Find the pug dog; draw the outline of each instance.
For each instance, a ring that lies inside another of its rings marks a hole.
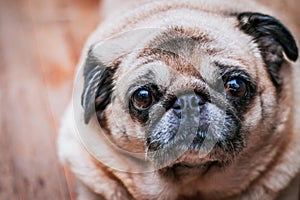
[[[278,20],[275,13],[254,2],[244,1],[167,0],[154,2],[142,1],[125,9],[126,13],[110,15],[90,37],[83,51],[75,79],[73,96],[63,119],[58,141],[59,157],[71,170],[82,183],[78,195],[78,199],[273,199],[284,199],[287,193],[297,200],[299,193],[300,145],[300,132],[295,129],[297,118],[295,102],[293,73],[298,55],[298,50],[295,39],[289,29]]]

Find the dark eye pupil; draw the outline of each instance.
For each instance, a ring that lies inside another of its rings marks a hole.
[[[153,97],[151,92],[147,90],[143,89],[142,90],[138,90],[138,91],[134,93],[132,101],[133,101],[133,104],[136,108],[141,109],[145,109],[151,106],[151,105],[153,101]]]
[[[228,95],[235,97],[243,97],[246,93],[246,88],[247,90],[245,82],[239,79],[233,79],[229,81],[228,81],[226,85],[225,86],[225,90]]]

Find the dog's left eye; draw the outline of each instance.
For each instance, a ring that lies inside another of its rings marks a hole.
[[[154,100],[154,98],[152,92],[146,89],[139,89],[141,90],[137,90],[132,96],[132,101],[133,105],[136,109],[143,110],[147,109],[148,108],[153,104]]]
[[[242,79],[236,78],[228,81],[225,85],[225,90],[226,94],[232,97],[236,98],[240,98],[246,95],[247,91],[247,86],[245,82]]]

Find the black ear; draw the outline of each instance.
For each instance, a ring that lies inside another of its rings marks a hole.
[[[96,111],[98,114],[105,110],[107,106],[111,101],[111,97],[113,86],[113,76],[115,72],[115,68],[106,66],[99,61],[92,55],[92,51],[88,52],[88,57],[85,63],[84,70],[84,90],[82,94],[82,105],[84,109],[84,120],[86,124],[87,124],[92,116]]]
[[[249,12],[245,12],[238,15],[239,25],[240,29],[246,33],[254,37],[254,41],[257,43],[260,50],[263,58],[272,80],[276,86],[280,86],[282,82],[279,76],[279,71],[284,61],[283,51],[288,58],[293,61],[296,61],[298,57],[298,49],[295,40],[290,32],[281,22],[274,18],[270,16],[258,13]]]

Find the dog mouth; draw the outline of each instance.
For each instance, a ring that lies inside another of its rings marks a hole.
[[[229,116],[224,118],[225,120],[221,122],[208,122],[208,120],[200,120],[197,125],[186,123],[180,128],[171,129],[167,132],[161,132],[152,133],[147,139],[147,158],[153,161],[157,167],[173,166],[174,165],[182,164],[189,167],[197,167],[211,163],[218,163],[221,165],[226,165],[232,161],[237,153],[244,147],[244,141],[240,133],[240,128],[237,122]]]
[[[178,136],[173,138],[173,140],[168,143],[164,145],[160,145],[157,143],[153,143],[148,146],[147,157],[151,160],[157,165],[162,167],[165,166],[171,166],[179,164],[188,168],[197,167],[213,162],[219,162],[220,160],[216,155],[225,150],[221,147],[220,142],[216,139],[209,138],[204,136],[205,135],[202,131],[198,132],[194,138],[188,136],[184,138]]]
[[[231,164],[236,156],[236,152],[229,152],[221,148],[217,142],[213,147],[208,148],[206,147],[201,148],[204,144],[200,144],[195,141],[199,140],[197,139],[184,151],[179,147],[176,149],[167,148],[159,150],[153,153],[147,153],[147,156],[152,162],[156,168],[162,170],[166,169],[170,169],[174,170],[175,168],[181,170],[185,169],[187,170],[194,169],[198,169],[205,173],[213,166],[215,166],[218,168],[223,168]],[[210,140],[205,142],[211,142]]]

